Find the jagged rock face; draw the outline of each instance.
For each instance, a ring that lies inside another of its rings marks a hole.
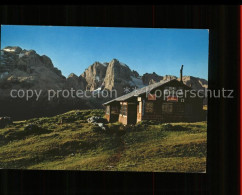
[[[146,85],[152,84],[161,80],[165,80],[180,79],[175,76],[171,75],[160,76],[155,73],[146,73],[141,78],[136,70],[131,71],[127,65],[114,58],[110,63],[105,62],[105,63],[96,62],[87,68],[83,74],[79,77],[74,74],[72,74],[66,79],[57,68],[55,68],[50,58],[45,55],[40,56],[33,50],[24,50],[19,47],[15,46],[13,47],[7,47],[1,50],[0,82],[0,91],[4,89],[18,88],[51,89],[57,89],[70,88],[86,90],[87,89],[92,91],[98,88],[103,87],[109,90],[116,89],[122,94],[124,87],[136,87],[140,88]],[[208,84],[206,80],[190,76],[183,76],[183,83],[196,89],[206,88]]]
[[[149,85],[156,83],[157,81],[154,80],[154,79],[152,79],[149,81]],[[158,82],[159,82],[159,81]]]
[[[183,76],[183,83],[188,86],[191,87],[196,90],[203,89],[208,87],[208,81],[204,79],[196,77],[190,76]],[[151,74],[147,73],[142,76],[142,81],[143,79],[144,84],[148,85],[156,83],[160,81],[161,80],[167,80],[167,81],[171,80],[176,79],[180,81],[180,78],[177,77],[172,75],[167,75],[163,76],[163,77],[156,74],[157,73],[153,73]]]
[[[114,59],[109,63],[105,62],[105,63],[96,62],[92,65],[88,67],[85,71],[80,77],[80,78],[84,78],[86,82],[86,89],[92,91],[96,90],[97,89],[102,89],[104,88],[110,91],[114,89],[119,93],[117,94],[122,95],[125,87],[135,87],[139,88],[144,86],[142,80],[139,75],[136,71],[131,71],[129,67],[125,64],[121,62],[116,59]]]
[[[78,109],[101,108],[101,105],[107,100],[101,100],[95,101],[95,99],[89,102],[89,99],[71,98],[54,98],[49,102],[47,98],[47,90],[52,89],[55,91],[70,88],[81,88],[85,89],[86,82],[84,78],[80,78],[73,74],[72,74],[66,79],[61,73],[61,71],[54,67],[50,58],[44,55],[42,57],[33,50],[24,50],[19,47],[7,47],[1,50],[0,81],[0,116],[11,116],[15,119],[23,119],[50,115],[54,115],[74,109]],[[21,89],[25,91],[30,89],[38,91],[43,90],[40,97],[37,102],[35,97],[28,100],[24,98],[10,98],[10,92],[13,89]]]
[[[139,78],[140,76],[138,72],[134,70],[133,69],[132,73],[134,77]]]
[[[109,64],[107,68],[105,79],[104,78],[105,89],[112,90],[114,89],[117,90],[118,94],[122,94],[124,90],[125,87],[128,87],[134,85],[132,81],[132,77],[134,77],[133,73],[127,65],[123,63],[118,61],[117,59],[113,59]]]
[[[46,97],[41,95],[42,99],[29,101],[25,101],[24,99],[16,99],[10,98],[10,93],[11,89],[29,89],[46,91],[50,89],[57,90],[67,89],[84,90],[88,89],[89,90],[98,92],[105,88],[109,90],[116,89],[118,97],[119,96],[127,93],[126,88],[129,88],[129,92],[137,88],[141,88],[147,85],[155,83],[163,80],[180,79],[171,75],[161,76],[154,73],[146,73],[141,77],[136,70],[132,70],[125,64],[114,58],[110,63],[105,62],[105,63],[96,62],[86,69],[84,73],[79,77],[73,73],[69,75],[67,79],[62,75],[61,71],[55,68],[50,58],[44,55],[41,56],[33,50],[25,50],[19,47],[7,47],[1,50],[0,69],[0,116],[15,116],[20,118],[38,116],[44,116],[47,114],[55,114],[74,109],[101,108],[102,104],[108,100],[106,99],[96,99],[84,98],[80,99],[64,98],[56,98],[49,102]],[[207,88],[208,84],[207,80],[189,76],[183,76],[183,83],[195,89]]]
[[[50,58],[44,55],[42,57],[33,50],[23,50],[19,47],[7,47],[1,50],[1,54],[0,79],[0,91],[3,95],[9,95],[8,90],[13,89],[57,89],[63,88],[66,79],[61,73],[61,71],[54,67],[52,62]]]
[[[142,76],[142,80],[145,85],[154,84],[152,83],[158,82],[163,79],[163,77],[158,75],[154,72],[152,74],[148,73],[146,73]]]
[[[108,62],[104,62],[103,65],[107,67],[109,64]]]
[[[171,75],[165,75],[163,78],[163,80],[169,80],[167,81],[175,79],[180,79],[175,76]]]
[[[66,89],[70,89],[72,88],[76,90],[80,90],[78,89],[85,90],[86,88],[86,86],[87,84],[84,78],[83,77],[79,77],[73,73],[71,73],[68,77],[66,81],[65,87]]]
[[[95,62],[94,64],[88,67],[85,71],[80,77],[84,78],[85,82],[86,80],[87,86],[86,84],[86,89],[92,91],[96,89],[97,88],[102,85],[104,79],[106,74],[107,66],[106,64],[103,64],[99,62]]]
[[[168,75],[162,76],[156,74],[155,72],[151,73],[146,73],[141,77],[136,70],[131,71],[129,67],[125,64],[114,58],[110,63],[105,62],[105,63],[96,62],[87,69],[80,77],[85,79],[86,83],[86,88],[92,91],[96,89],[103,88],[110,90],[110,91],[114,89],[118,91],[118,95],[122,95],[125,93],[124,90],[127,86],[131,90],[134,88],[141,88],[147,85],[153,84],[162,80],[181,79],[177,77],[172,75]],[[183,76],[183,81],[187,86],[191,86],[195,89],[201,89],[207,86],[207,80],[189,76]]]
[[[183,76],[183,80],[182,78],[184,84],[190,87],[191,87],[196,90],[207,88],[208,88],[208,81],[204,79],[199,78],[191,76]]]

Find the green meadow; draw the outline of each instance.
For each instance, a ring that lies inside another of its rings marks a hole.
[[[106,131],[96,125],[88,123],[87,119],[92,116],[104,117],[104,110],[75,110],[52,117],[35,118],[24,121],[15,121],[10,125],[0,130],[0,168],[55,170],[81,170],[104,171],[136,171],[169,172],[206,172],[207,138],[207,122],[183,123],[171,123],[167,124],[148,121],[143,121],[135,125],[130,125],[124,126],[119,123],[112,123],[106,124]]]

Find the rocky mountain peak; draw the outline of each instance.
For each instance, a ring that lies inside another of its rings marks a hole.
[[[1,55],[0,78],[0,89],[10,89],[11,87],[24,89],[27,88],[41,89],[42,88],[62,88],[64,83],[66,79],[61,73],[61,71],[54,67],[52,62],[50,58],[44,55],[42,57],[33,50],[26,50],[21,48],[17,46],[8,46],[1,50]]]
[[[132,72],[129,67],[125,64],[114,58],[109,64],[107,68],[105,77],[104,81],[105,85],[105,88],[109,90],[115,89],[119,90],[123,90],[123,86],[127,85],[131,80]]]
[[[192,87],[192,88],[197,90],[200,89],[207,88],[208,86],[208,82],[207,80],[196,77],[190,76],[183,76],[183,80],[182,78],[184,84],[186,84],[188,86]]]
[[[80,90],[85,90],[86,86],[86,82],[82,77],[78,77],[76,74],[72,73],[67,77],[65,85],[65,88],[69,89],[72,88],[77,90],[82,89]]]
[[[9,46],[1,50],[0,82],[0,87],[8,88],[18,83],[18,87],[53,88],[63,88],[63,87],[80,89],[93,91],[100,88],[104,88],[110,90],[116,89],[119,93],[119,95],[123,95],[124,88],[128,87],[132,88],[135,87],[139,88],[164,80],[180,79],[175,76],[169,75],[161,76],[155,73],[146,73],[140,76],[138,72],[130,69],[128,65],[115,58],[108,62],[100,63],[102,62],[97,61],[90,65],[79,77],[72,72],[66,79],[62,74],[53,64],[51,59],[45,55],[40,56],[35,50],[26,50],[16,46]],[[183,83],[196,89],[207,87],[207,80],[189,76],[183,76]]]
[[[106,74],[107,66],[99,62],[94,62],[93,64],[88,67],[80,77],[81,77],[86,81],[87,85],[86,84],[86,89],[89,90],[93,91],[94,90],[100,86],[101,86]]]
[[[37,55],[36,51],[34,50],[27,50],[29,51],[25,50],[23,51],[25,52],[21,52],[23,55],[28,56],[32,56]]]
[[[115,89],[118,91],[123,91],[123,88],[129,86],[134,86],[139,87],[143,86],[142,80],[137,71],[133,70],[132,72],[129,67],[129,66],[119,61],[118,59],[114,58],[109,63],[107,62],[102,63],[98,62],[95,62],[86,69],[83,74],[81,74],[80,78],[83,78],[86,82],[86,90],[94,91],[95,90],[100,88],[104,88],[110,90]]]
[[[113,58],[110,63],[119,63],[119,60],[115,58]]]
[[[79,77],[75,74],[73,73],[71,73],[67,78],[67,79],[74,78],[75,78],[75,79]]]
[[[152,73],[146,73],[142,76],[142,80],[145,85],[154,84],[152,83],[159,82],[161,80],[163,80],[163,77],[158,75],[154,72]]]
[[[110,64],[108,62],[104,62],[103,64],[104,66],[108,66]]]
[[[134,77],[139,78],[140,76],[138,72],[134,70],[133,69],[132,73]]]
[[[178,79],[176,76],[170,75],[165,75],[163,78],[163,80],[169,80]]]
[[[62,74],[60,70],[54,66],[51,59],[45,55],[40,55],[34,50],[26,50],[16,46],[8,46],[1,50],[0,61],[0,102],[6,102],[1,104],[0,113],[4,105],[6,112],[11,111],[11,113],[15,113],[17,106],[22,109],[17,109],[23,111],[29,105],[29,116],[32,116],[33,108],[39,107],[35,113],[39,113],[44,108],[51,112],[57,109],[62,105],[67,105],[76,107],[81,105],[87,108],[93,108],[97,105],[101,107],[101,103],[99,99],[93,105],[93,98],[90,102],[89,99],[80,99],[73,101],[73,99],[57,99],[51,103],[44,98],[40,101],[36,102],[32,102],[33,105],[28,102],[24,105],[19,103],[19,100],[9,98],[10,90],[13,89],[21,89],[25,90],[29,89],[45,91],[49,89],[57,90],[70,89],[77,89],[88,90],[98,92],[104,89],[111,90],[115,89],[118,96],[123,95],[126,93],[124,89],[132,90],[135,88],[141,88],[147,85],[165,80],[178,79],[176,76],[170,75],[161,76],[155,73],[146,73],[141,77],[138,72],[130,69],[128,65],[114,58],[109,63],[107,62],[102,63],[97,61],[92,64],[78,77],[75,73],[71,73],[66,79]],[[208,82],[204,79],[188,76],[183,76],[183,83],[195,89],[207,88]],[[11,105],[13,105],[11,109],[7,108]],[[15,104],[11,103],[16,100]]]

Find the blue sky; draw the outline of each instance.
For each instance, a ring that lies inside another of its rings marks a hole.
[[[136,70],[141,76],[145,73],[150,73],[155,72],[160,75],[174,75],[179,76],[179,70],[182,64],[184,65],[184,75],[189,75],[207,79],[208,75],[208,40],[209,32],[205,29],[169,29],[147,28],[135,28],[93,27],[65,27],[43,26],[29,26],[1,25],[1,48],[8,46],[19,46],[24,49],[32,49],[41,55],[48,55],[52,60],[54,65],[62,71],[63,75],[67,76],[71,73],[75,73],[79,76],[90,65],[96,61],[103,62],[109,62],[115,58],[128,65],[132,70]]]

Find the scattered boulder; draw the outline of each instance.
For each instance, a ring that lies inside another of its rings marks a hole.
[[[102,123],[94,123],[95,126],[94,131],[106,131],[107,129],[107,127]]]
[[[76,155],[73,153],[70,154],[71,158],[72,157]]]
[[[89,123],[106,123],[109,122],[105,119],[101,117],[95,116],[93,116],[87,119],[88,124]]]
[[[164,130],[169,131],[173,130],[173,125],[169,124],[170,123],[166,123],[162,125],[163,129]]]
[[[32,123],[33,124],[29,124],[24,127],[24,130],[22,136],[37,135],[48,133],[52,132],[51,131],[42,127]]]
[[[42,128],[35,124],[29,124],[25,126],[24,130],[27,131],[37,131],[42,129]]]
[[[79,111],[74,114],[77,116],[83,115],[82,114],[82,112]]]
[[[6,117],[0,117],[0,128],[4,128],[8,125],[12,124],[13,122],[12,118],[10,117],[4,116]]]
[[[106,130],[106,128],[103,123],[97,123],[97,124],[102,130]]]
[[[95,116],[93,116],[87,119],[88,124],[89,123],[91,123],[95,125],[95,128],[92,130],[96,131],[103,130],[104,132],[107,128],[104,123],[107,123],[107,120],[101,117]]]

